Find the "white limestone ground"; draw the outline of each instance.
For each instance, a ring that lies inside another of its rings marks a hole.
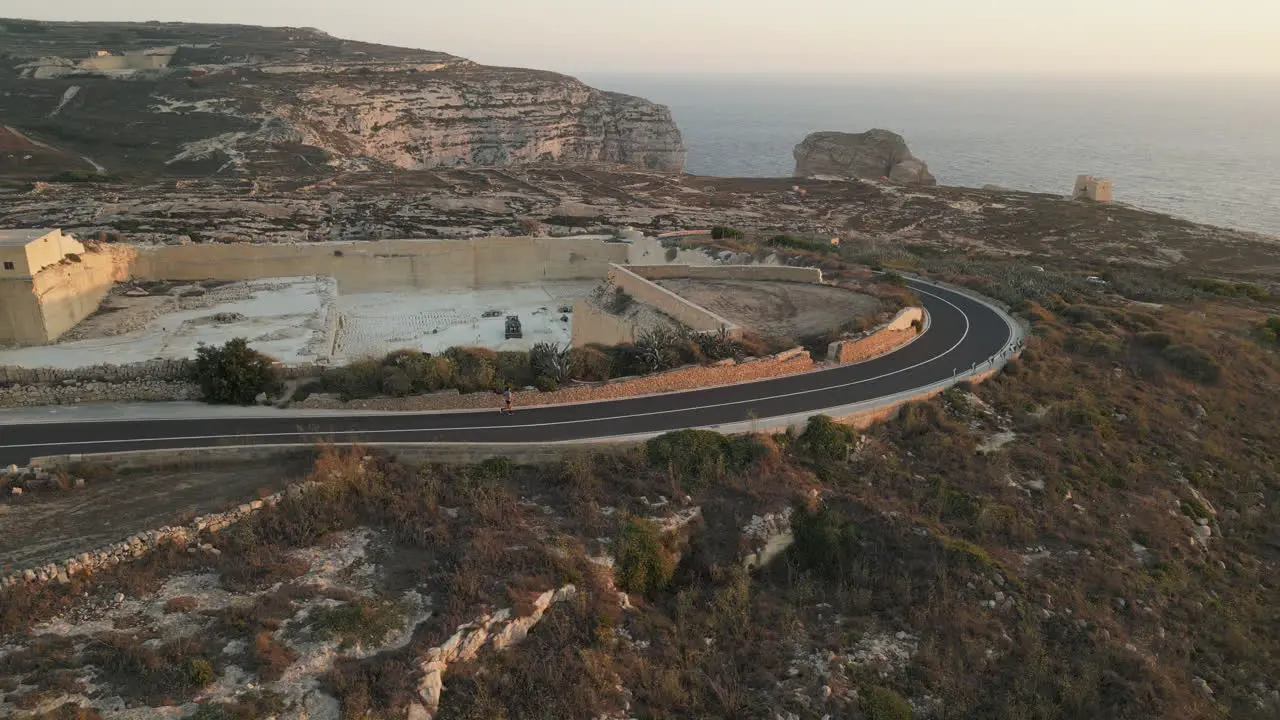
[[[150,320],[144,327],[117,335],[43,346],[0,351],[0,365],[73,369],[103,364],[126,364],[158,359],[180,359],[194,357],[198,344],[220,345],[236,337],[248,338],[252,347],[288,364],[310,362],[326,354],[326,318],[337,299],[336,282],[329,277],[292,277],[239,282],[212,289],[200,297],[183,297],[180,310],[162,314]]]
[[[339,300],[340,324],[333,360],[339,363],[363,357],[384,355],[398,349],[411,348],[433,353],[455,346],[479,346],[501,351],[526,350],[540,342],[556,342],[566,347],[570,342],[572,314],[559,311],[561,307],[572,306],[574,299],[587,296],[598,282],[590,280],[553,282],[505,287],[493,287],[447,292],[411,291],[343,295]],[[506,315],[517,314],[522,324],[523,338],[506,340],[504,336]],[[482,317],[486,311],[498,311],[497,317]]]

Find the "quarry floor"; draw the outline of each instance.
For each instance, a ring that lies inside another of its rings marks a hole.
[[[317,276],[236,282],[150,283],[137,287],[120,285],[104,301],[101,308],[66,334],[60,343],[48,346],[0,350],[0,365],[71,369],[103,364],[126,364],[158,359],[192,358],[199,344],[219,345],[234,337],[248,338],[251,346],[287,364],[313,363],[326,356],[336,365],[367,356],[380,356],[397,349],[412,348],[435,353],[452,346],[474,345],[499,350],[526,350],[540,342],[570,343],[572,300],[586,295],[599,283],[593,280],[571,281],[453,291],[403,290],[392,292],[341,294],[335,281]],[[505,317],[511,313],[520,316],[523,338],[505,339]],[[330,335],[330,322],[337,331]]]
[[[856,318],[873,314],[879,309],[879,301],[869,296],[834,287],[792,282],[715,280],[681,278],[658,280],[659,285],[753,332],[769,337],[796,339],[838,328]]]
[[[435,354],[453,346],[479,346],[501,351],[527,350],[541,342],[553,342],[568,347],[571,330],[571,307],[575,298],[584,297],[599,283],[595,279],[441,292],[413,291],[343,295],[339,298],[340,323],[334,355],[336,361],[341,362],[367,356],[380,356],[397,349],[413,348]],[[521,320],[523,338],[505,339],[505,317],[514,314]]]
[[[398,289],[385,292],[341,293],[335,279],[324,277],[285,277],[241,282],[152,283],[116,286],[97,311],[66,334],[59,343],[47,346],[0,350],[0,365],[72,369],[104,364],[121,365],[159,359],[173,360],[193,357],[200,344],[220,345],[235,337],[247,338],[252,347],[290,365],[326,361],[336,365],[409,347],[434,354],[454,346],[479,346],[501,351],[526,350],[541,342],[570,344],[573,300],[589,296],[601,281],[591,279],[461,290]],[[769,337],[794,339],[835,329],[853,319],[875,313],[880,306],[874,298],[838,288],[801,283],[687,279],[667,279],[658,284],[754,332]],[[522,328],[521,338],[505,338],[506,316],[518,315]]]

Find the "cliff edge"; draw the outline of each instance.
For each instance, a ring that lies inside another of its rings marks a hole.
[[[686,157],[681,135],[667,108],[636,97],[597,90],[571,77],[543,71],[485,66],[449,54],[348,41],[312,29],[173,23],[66,23],[0,19],[0,94],[10,99],[0,104],[0,125],[7,125],[38,142],[77,155],[111,175],[142,176],[334,172],[383,168],[419,169],[482,165],[513,165],[540,161],[612,163],[666,171],[682,171]]]
[[[903,137],[896,133],[881,129],[873,129],[862,133],[852,133],[825,131],[809,134],[794,150],[796,165],[794,176],[799,177],[831,176],[869,179],[886,178],[894,182],[932,186],[938,184],[925,163],[912,155]]]

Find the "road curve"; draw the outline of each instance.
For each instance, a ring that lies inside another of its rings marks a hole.
[[[727,386],[610,401],[525,408],[508,417],[493,411],[436,413],[350,414],[291,416],[285,410],[275,417],[53,422],[0,426],[0,466],[27,463],[30,457],[162,449],[182,449],[255,444],[309,444],[317,441],[407,443],[434,442],[467,443],[530,443],[597,439],[658,433],[683,428],[720,426],[811,413],[921,390],[964,373],[1007,350],[1017,335],[1012,319],[995,308],[964,293],[913,280],[908,283],[919,294],[931,318],[927,332],[897,351],[860,363],[791,376]]]

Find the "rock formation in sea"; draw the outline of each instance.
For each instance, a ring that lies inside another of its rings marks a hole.
[[[936,185],[937,181],[929,172],[926,164],[912,155],[903,137],[896,133],[881,129],[874,129],[861,133],[852,133],[825,131],[809,134],[794,150],[796,165],[794,175],[798,177],[832,176],[867,179],[883,179],[905,184]]]

